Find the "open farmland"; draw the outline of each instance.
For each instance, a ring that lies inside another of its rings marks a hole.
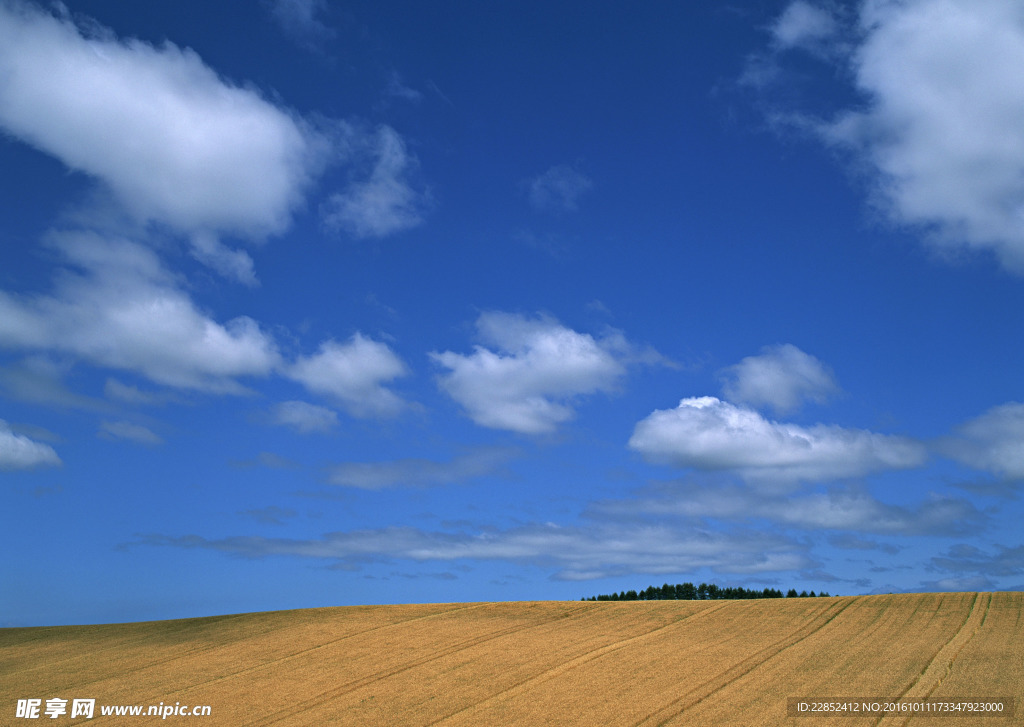
[[[158,717],[124,718],[102,717],[99,705],[211,705],[211,717],[168,717],[167,723],[311,725],[453,725],[548,724],[703,725],[1012,724],[1017,718],[964,716],[791,717],[787,698],[857,697],[877,700],[918,697],[949,700],[1024,699],[1024,593],[947,593],[734,601],[538,602],[341,607],[118,625],[1,629],[0,634],[0,723],[32,723],[14,718],[18,698],[96,698],[94,719],[60,717],[51,724],[153,723]]]

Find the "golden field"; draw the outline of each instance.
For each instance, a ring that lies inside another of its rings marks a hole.
[[[302,725],[751,725],[935,725],[1024,724],[1024,593],[946,593],[731,601],[529,602],[340,607],[113,625],[0,629],[0,724],[109,724]],[[814,699],[848,697],[878,701],[917,698],[955,702],[1013,698],[1018,706],[1017,717],[921,714],[849,716],[791,715],[788,698]],[[56,697],[70,699],[95,698],[94,718],[15,719],[17,699]],[[211,716],[103,717],[100,705],[211,705]]]

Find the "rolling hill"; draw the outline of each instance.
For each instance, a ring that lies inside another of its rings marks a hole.
[[[17,717],[19,700],[38,699],[39,719],[51,724],[131,724],[280,725],[496,725],[500,724],[701,725],[1019,724],[1009,711],[1024,697],[1024,592],[915,594],[731,601],[582,602],[522,602],[340,607],[113,625],[0,629],[0,724],[31,724]],[[854,698],[858,711],[798,713],[794,697],[811,705]],[[135,705],[169,710],[166,718],[103,715],[104,708]],[[73,699],[95,699],[93,718],[71,717]],[[1001,698],[1004,712],[968,713],[964,704],[991,703]],[[914,712],[871,711],[872,704],[900,699]],[[49,720],[46,710],[50,699],[67,699],[66,713]],[[183,716],[196,705],[209,707],[209,716]]]

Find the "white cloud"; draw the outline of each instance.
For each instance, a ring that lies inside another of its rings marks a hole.
[[[317,354],[299,358],[284,371],[285,375],[301,383],[312,392],[327,396],[336,401],[353,415],[363,417],[396,415],[409,405],[382,384],[408,374],[406,366],[386,344],[374,341],[356,333],[347,343],[341,344],[330,340],[322,344]]]
[[[100,428],[99,436],[109,439],[123,439],[146,445],[155,445],[163,443],[163,439],[144,426],[125,421],[102,421]]]
[[[626,370],[625,364],[637,358],[636,352],[617,331],[600,339],[568,329],[549,317],[529,318],[509,313],[490,312],[481,314],[476,324],[479,337],[495,351],[478,344],[470,355],[447,352],[429,354],[433,360],[449,371],[439,378],[440,386],[464,408],[472,420],[482,426],[531,434],[550,432],[575,415],[570,400],[580,395],[613,390]]]
[[[529,201],[534,208],[540,211],[560,210],[565,211],[575,211],[578,206],[578,200],[594,186],[590,178],[567,165],[558,165],[551,168],[531,181],[529,187]]]
[[[515,450],[499,447],[481,447],[443,462],[419,458],[410,458],[384,462],[353,462],[336,465],[330,468],[328,480],[331,484],[374,490],[397,486],[427,486],[451,484],[491,474],[498,470],[515,454]]]
[[[258,285],[258,281],[255,273],[253,260],[249,254],[244,251],[231,249],[222,243],[215,235],[204,232],[199,232],[191,236],[192,252],[194,257],[226,278],[233,279],[251,287]]]
[[[808,427],[771,421],[752,410],[735,406],[713,397],[684,398],[676,409],[657,410],[636,425],[628,446],[651,461],[667,463],[678,467],[705,470],[733,470],[746,479],[785,482],[830,480],[863,476],[875,472],[920,466],[925,460],[925,447],[910,439],[820,424]]]
[[[15,295],[0,291],[0,347],[70,354],[100,366],[136,372],[158,383],[180,388],[239,393],[245,390],[235,379],[245,376],[266,376],[280,364],[275,343],[250,317],[238,317],[221,325],[199,310],[151,250],[128,240],[105,239],[94,233],[51,234],[50,243],[69,264],[58,276],[50,295]]]
[[[356,334],[348,343],[325,342],[318,353],[286,363],[279,353],[275,340],[252,319],[242,316],[220,324],[198,308],[151,249],[125,239],[109,239],[91,232],[51,234],[49,244],[67,261],[49,294],[19,295],[0,291],[0,348],[69,355],[98,366],[134,372],[160,384],[183,389],[240,394],[248,391],[238,379],[280,374],[304,384],[309,390],[331,397],[356,416],[387,416],[396,414],[408,404],[382,384],[408,372],[399,358],[385,345]],[[293,401],[275,410],[277,421],[309,432],[334,423],[333,411]],[[125,401],[153,403],[156,399],[122,383],[107,381],[107,395]],[[0,382],[26,379],[27,374],[0,370]]]
[[[173,537],[154,535],[143,538],[141,544],[206,548],[253,557],[280,555],[334,559],[352,562],[398,558],[420,561],[464,559],[510,561],[557,569],[556,577],[565,580],[581,580],[637,573],[660,574],[691,573],[701,568],[712,568],[721,573],[756,574],[807,568],[811,562],[802,547],[785,538],[759,533],[722,533],[704,530],[687,530],[651,525],[568,527],[546,524],[485,533],[455,533],[429,532],[407,527],[330,533],[317,540],[292,540],[242,536],[211,540],[198,536]]]
[[[301,401],[286,401],[280,403],[273,408],[272,413],[273,421],[278,424],[288,426],[301,433],[324,432],[329,431],[338,424],[338,418],[336,412],[328,408],[311,404]]]
[[[744,358],[740,363],[726,369],[723,373],[725,395],[730,401],[758,407],[770,406],[780,414],[798,409],[805,400],[822,403],[839,390],[832,372],[821,361],[790,344],[763,347],[761,355]]]
[[[863,40],[851,56],[852,72],[865,102],[818,128],[826,140],[853,151],[870,168],[877,200],[896,222],[924,228],[936,249],[948,252],[969,248],[993,251],[1006,268],[1024,275],[1024,83],[1024,10],[1018,0],[873,0],[862,5],[861,30]]]
[[[213,247],[208,236],[223,231],[257,238],[284,231],[307,186],[329,156],[329,142],[300,119],[266,101],[253,88],[232,85],[206,66],[195,52],[166,42],[158,48],[138,40],[118,41],[108,32],[88,35],[65,18],[57,18],[25,4],[0,3],[0,125],[7,133],[61,160],[69,167],[99,179],[128,211],[140,219],[157,221],[189,233],[207,233],[198,254],[213,257],[222,265],[244,266],[244,259]]]
[[[830,11],[802,0],[795,0],[781,14],[772,27],[773,40],[781,48],[805,47],[817,48],[825,41],[837,34],[838,24]]]
[[[372,138],[368,138],[363,145],[370,145],[362,153],[368,153],[374,159],[372,172],[367,180],[352,182],[345,190],[330,197],[323,209],[324,224],[332,228],[341,228],[357,238],[379,238],[420,225],[429,199],[428,195],[413,188],[409,179],[417,164],[415,157],[410,154],[400,136],[390,127],[382,126]]]
[[[942,453],[973,468],[987,471],[1008,479],[1019,480],[1024,479],[1024,404],[1011,402],[993,408],[958,427],[956,435],[940,439],[937,443],[937,449]]]
[[[7,422],[0,420],[0,470],[20,470],[46,466],[61,466],[61,461],[53,448],[48,445],[35,441],[26,436],[13,432]]]

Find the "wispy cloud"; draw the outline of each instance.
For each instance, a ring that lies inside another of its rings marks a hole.
[[[0,386],[10,398],[53,407],[101,411],[110,410],[109,405],[102,400],[72,391],[64,381],[73,374],[73,362],[65,356],[51,356],[45,353],[33,353],[8,366],[0,367]],[[4,337],[2,321],[0,323],[0,348],[18,348],[17,343]],[[4,294],[0,290],[0,310],[4,309]]]
[[[441,461],[419,458],[410,458],[379,462],[347,462],[330,467],[327,481],[332,484],[374,490],[398,486],[413,487],[453,484],[499,472],[508,461],[518,454],[517,450],[504,447],[479,447],[446,461]]]
[[[121,439],[147,445],[157,445],[163,443],[163,439],[146,427],[138,424],[121,420],[123,421],[102,421],[100,427],[99,436],[109,439]]]
[[[416,158],[409,153],[404,142],[394,129],[382,125],[373,137],[367,139],[360,154],[367,154],[374,160],[368,179],[351,182],[346,189],[331,196],[324,206],[322,212],[325,225],[330,228],[341,229],[358,238],[380,238],[418,226],[430,201],[429,193],[413,188],[411,176],[417,166]]]
[[[593,187],[593,181],[587,176],[567,165],[556,165],[529,182],[528,197],[531,205],[538,211],[576,211],[581,197]]]
[[[921,535],[944,536],[970,534],[983,526],[986,517],[965,499],[934,496],[914,506],[889,505],[874,497],[861,486],[832,487],[826,492],[764,492],[746,485],[719,483],[704,485],[688,482],[661,484],[645,496],[600,503],[593,508],[595,513],[621,516],[636,514],[708,519],[732,523],[767,521],[774,527],[793,528],[809,531],[840,531],[851,537],[861,534],[910,536]],[[850,544],[864,541],[848,540],[843,547],[861,547]]]
[[[387,85],[384,90],[384,96],[389,99],[396,99],[414,103],[421,101],[423,97],[423,93],[409,86],[404,83],[401,76],[397,71],[393,71],[389,76]]]
[[[927,451],[922,444],[907,438],[821,424],[808,427],[768,420],[753,410],[736,406],[712,397],[684,398],[674,410],[657,410],[637,424],[628,445],[649,460],[682,468],[733,471],[750,480],[784,482],[823,481],[864,476],[869,473],[918,467],[924,463]]]
[[[554,577],[565,580],[581,580],[638,573],[656,574],[687,573],[710,567],[721,573],[763,574],[809,567],[812,562],[801,545],[779,536],[750,532],[723,533],[699,529],[684,530],[661,526],[618,527],[609,525],[586,528],[546,525],[527,526],[503,531],[476,533],[431,532],[407,527],[329,533],[318,539],[279,539],[245,536],[210,539],[195,535],[177,537],[162,535],[144,535],[134,544],[209,549],[255,558],[276,555],[330,559],[352,564],[395,559],[419,561],[449,561],[461,559],[516,562],[556,570]]]
[[[771,30],[774,42],[780,48],[786,49],[799,47],[814,50],[819,49],[823,44],[836,36],[840,28],[831,8],[821,5],[813,4],[804,0],[796,0],[788,5],[772,26]]]
[[[321,44],[334,36],[334,31],[324,23],[321,17],[327,8],[326,0],[265,0],[264,4],[268,7],[273,17],[285,32],[297,42],[310,48],[318,48]]]
[[[167,403],[172,397],[169,393],[144,391],[137,386],[126,384],[114,378],[108,378],[104,385],[104,393],[107,398],[133,405],[161,405]]]
[[[329,408],[294,400],[279,403],[273,407],[271,414],[274,423],[290,427],[301,433],[326,432],[334,428],[338,423],[337,413]]]
[[[993,577],[1019,576],[1024,574],[1024,546],[1007,547],[996,544],[996,553],[989,553],[971,545],[959,544],[950,547],[945,554],[933,557],[930,563],[937,569],[955,573],[961,576],[972,573],[980,576]]]

